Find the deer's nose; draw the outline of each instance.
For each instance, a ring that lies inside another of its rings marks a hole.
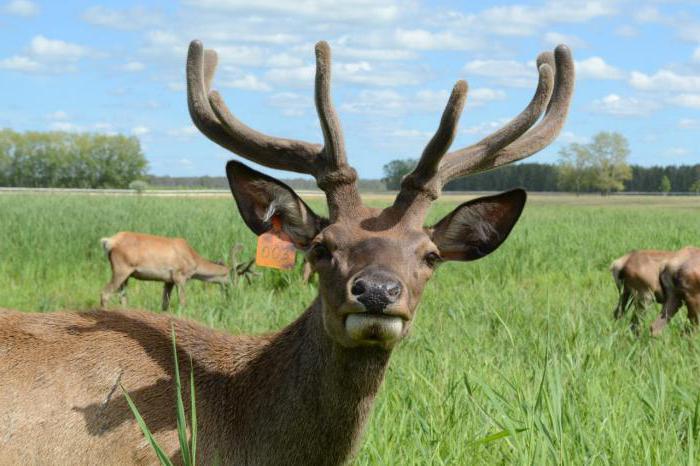
[[[362,275],[354,279],[350,290],[352,294],[358,301],[364,305],[368,312],[381,313],[388,305],[397,301],[401,295],[402,289],[401,283],[389,273],[377,271],[372,273]]]

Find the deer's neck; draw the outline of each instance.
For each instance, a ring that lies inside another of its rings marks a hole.
[[[339,346],[328,337],[324,329],[321,305],[319,298],[299,319],[271,338],[235,373],[229,385],[232,404],[221,428],[230,437],[219,440],[230,448],[222,458],[253,464],[342,464],[354,451],[357,446],[376,394],[382,382],[389,355],[387,351],[377,348],[348,349]]]
[[[195,273],[192,278],[205,281],[228,276],[229,269],[225,266],[213,262],[201,257],[197,257],[197,264]]]

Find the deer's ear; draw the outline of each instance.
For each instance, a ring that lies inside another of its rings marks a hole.
[[[526,201],[526,192],[520,188],[497,195],[478,198],[462,204],[455,209],[431,228],[431,238],[438,248],[442,257],[447,260],[458,260],[465,261],[476,260],[489,254],[498,248],[507,237],[520,216]]]
[[[229,161],[226,166],[227,177],[232,193],[242,217],[250,229],[258,235],[268,231],[272,228],[271,220],[275,215],[281,220],[282,228],[297,246],[304,249],[316,235],[329,224],[327,220],[315,214],[307,204],[287,185],[271,177],[252,169],[237,161]]]

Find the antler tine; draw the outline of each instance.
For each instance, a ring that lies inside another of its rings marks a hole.
[[[317,161],[316,174],[317,184],[326,194],[331,220],[335,220],[343,211],[351,214],[362,206],[361,197],[357,188],[357,173],[347,162],[343,135],[341,125],[332,103],[330,90],[331,72],[331,49],[327,42],[321,41],[315,45],[316,65],[315,88],[315,103],[324,139],[324,145],[321,155]]]
[[[505,127],[471,147],[458,151],[449,153],[440,169],[440,174],[444,183],[462,176],[488,170],[523,159],[539,151],[551,143],[558,134],[564,124],[573,92],[574,78],[574,67],[570,49],[563,44],[555,48],[555,54],[548,53],[542,54],[537,58],[540,77],[537,90],[530,104],[521,114]],[[527,131],[539,118],[546,105],[545,117],[533,128]],[[552,66],[556,66],[556,73],[552,72]]]
[[[221,146],[254,162],[273,168],[315,175],[315,161],[321,151],[321,146],[306,142],[269,136],[252,129],[235,118],[229,111],[218,92],[210,90],[211,82],[216,69],[217,57],[213,50],[204,50],[201,42],[195,40],[190,43],[187,60],[187,76],[188,104],[191,117],[194,123],[202,133]]]
[[[420,193],[425,193],[431,201],[438,197],[440,189],[438,174],[440,162],[452,143],[456,134],[458,122],[463,110],[468,90],[467,81],[460,80],[454,86],[442,115],[438,129],[426,146],[414,170],[401,181],[401,191],[396,200],[395,205],[410,203]]]
[[[335,169],[347,164],[344,144],[344,140],[340,123],[332,103],[330,92],[331,62],[331,51],[327,42],[321,41],[315,45],[316,63],[315,92],[315,102],[324,138],[324,154],[328,168]]]

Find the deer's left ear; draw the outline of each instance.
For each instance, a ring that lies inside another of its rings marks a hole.
[[[441,220],[437,224],[430,228],[432,240],[438,248],[442,257],[447,260],[458,260],[465,261],[476,260],[489,254],[498,248],[507,237],[520,216],[526,201],[526,192],[520,188],[497,195],[478,198],[462,204]]]
[[[271,218],[276,215],[280,220],[282,229],[287,233],[297,247],[306,248],[314,237],[324,228],[328,225],[328,220],[315,214],[311,208],[287,185],[269,176],[252,169],[242,163],[232,160],[226,164],[226,172],[230,187],[242,218],[248,226],[255,234],[260,235],[272,228]]]

